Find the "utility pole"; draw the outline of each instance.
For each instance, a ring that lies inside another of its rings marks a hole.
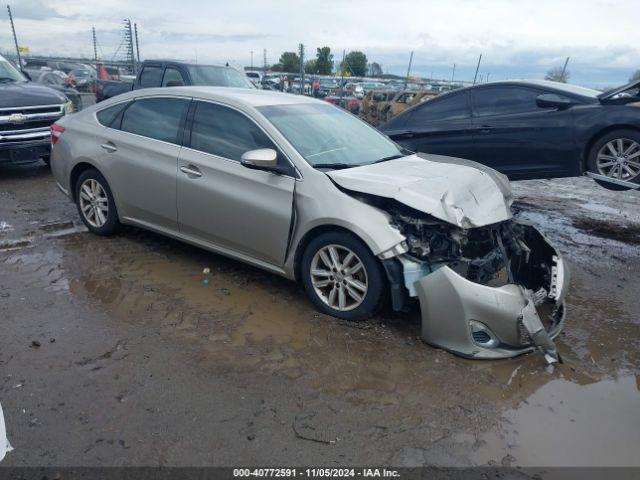
[[[304,46],[301,42],[299,45],[300,73],[300,94],[304,96]]]
[[[134,43],[132,28],[130,19],[124,19],[124,40],[126,51],[126,57],[127,63],[130,63],[132,70],[134,75],[137,74],[137,67],[136,60],[134,52],[134,48],[133,41]]]
[[[451,78],[451,83],[455,82],[454,81],[456,66],[455,62],[453,65],[452,77]]]
[[[414,51],[411,51],[409,63],[407,73],[404,84],[404,87],[406,90],[409,79],[412,62]]]
[[[252,50],[250,51],[251,57],[250,69],[253,70],[253,63],[254,51]]]
[[[490,72],[489,71],[486,75],[485,82],[488,83],[489,79]]]
[[[562,70],[561,75],[561,80],[564,81],[565,81],[565,74],[568,63],[569,63],[570,57],[567,57]]]
[[[20,49],[18,43],[14,24],[11,10],[9,5],[7,5],[7,8],[11,26],[16,50],[18,67],[19,70],[22,70],[23,67],[20,53]]]
[[[137,62],[140,63],[139,44],[139,39],[138,34],[137,23],[134,23],[134,32],[136,48],[136,52]]]
[[[265,49],[263,49],[263,74],[266,74],[267,70],[267,50]]]
[[[98,62],[97,61],[98,59],[97,48],[97,39],[96,34],[95,27],[92,27],[93,48],[94,50],[94,61]]]
[[[480,65],[482,57],[482,54],[480,54],[477,66],[474,77],[473,84],[474,85],[476,84],[477,76],[478,76],[478,72]]]
[[[340,94],[340,98],[342,99],[344,91],[344,74],[345,66],[346,50],[343,49],[343,54],[341,66],[341,77]]]

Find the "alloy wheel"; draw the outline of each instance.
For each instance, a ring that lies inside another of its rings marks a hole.
[[[349,311],[361,305],[365,298],[368,288],[368,282],[367,273],[363,263],[353,251],[341,245],[332,244],[323,247],[315,254],[311,262],[310,276],[312,285],[316,294],[330,308],[340,311]]]
[[[79,199],[80,209],[87,222],[92,226],[96,228],[101,228],[107,221],[109,209],[108,202],[108,198],[105,190],[101,184],[93,178],[89,178],[84,181],[81,186],[79,192]]]
[[[629,181],[636,177],[640,174],[640,144],[634,140],[623,138],[618,138],[608,142],[599,150],[596,160],[596,165],[599,173],[606,176],[620,180]]]

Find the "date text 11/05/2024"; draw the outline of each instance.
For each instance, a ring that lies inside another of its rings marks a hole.
[[[233,476],[238,478],[247,477],[285,477],[324,478],[346,478],[350,477],[355,478],[359,477],[368,478],[396,478],[400,476],[397,470],[382,468],[306,468],[302,469],[290,468],[255,468],[253,469],[233,469]]]

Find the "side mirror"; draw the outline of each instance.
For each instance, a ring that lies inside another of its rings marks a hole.
[[[263,149],[250,150],[244,153],[241,158],[241,164],[246,167],[252,169],[276,171],[279,171],[277,159],[277,152],[272,149],[267,148]]]
[[[555,108],[560,110],[568,108],[574,104],[569,98],[555,94],[549,93],[539,95],[536,99],[536,103],[538,107],[543,108]]]

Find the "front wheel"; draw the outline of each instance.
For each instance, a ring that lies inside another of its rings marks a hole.
[[[344,232],[327,232],[310,241],[302,257],[301,273],[305,290],[316,307],[324,313],[347,320],[361,320],[372,316],[381,308],[386,297],[385,277],[381,264],[364,243],[354,236]]]
[[[591,148],[587,161],[588,170],[593,173],[619,180],[636,183],[640,183],[640,132],[634,130],[620,129],[611,132],[598,139]],[[596,180],[601,186],[613,190],[628,190],[628,187],[603,181]]]
[[[83,172],[79,177],[76,183],[75,190],[75,198],[78,211],[83,222],[90,231],[99,235],[110,235],[116,232],[120,226],[116,207],[112,193],[106,180],[101,173],[94,169],[90,169]]]

